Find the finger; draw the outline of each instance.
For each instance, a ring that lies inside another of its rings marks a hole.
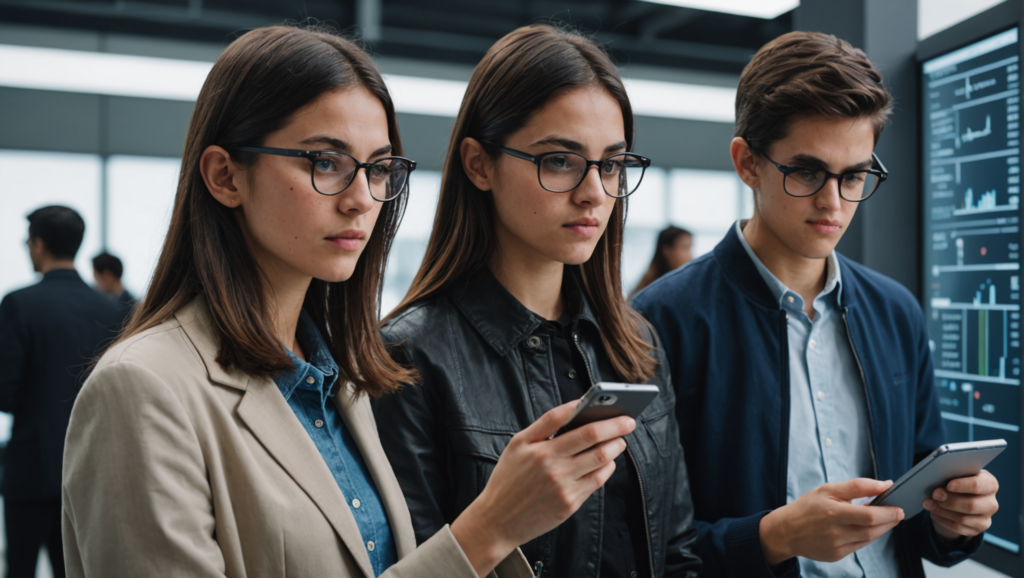
[[[554,408],[544,414],[528,427],[524,429],[515,436],[528,443],[550,439],[549,438],[557,432],[569,417],[580,400],[575,400]]]
[[[851,505],[845,502],[837,502],[835,506],[837,514],[837,521],[842,524],[854,526],[870,527],[897,523],[903,520],[905,516],[903,511],[900,507],[886,506]]]
[[[604,466],[609,462],[613,462],[626,448],[626,442],[619,437],[597,445],[590,449],[575,456],[572,460],[572,466],[573,470],[576,474],[576,478],[582,477]]]
[[[578,498],[578,504],[582,504],[591,494],[605,484],[614,472],[616,468],[615,462],[611,461],[600,468],[584,476],[577,480],[577,486],[581,492]]]
[[[991,516],[998,511],[998,501],[994,495],[952,494],[947,494],[946,500],[933,500],[935,506],[963,514],[974,515]]]
[[[978,475],[962,478],[954,479],[947,483],[945,489],[951,493],[974,494],[978,495],[993,494],[997,492],[999,486],[996,478],[983,469]],[[945,498],[937,497],[940,501]],[[941,488],[936,491],[942,492]]]
[[[842,541],[844,545],[858,543],[869,543],[879,538],[889,532],[897,526],[899,521],[890,523],[872,526],[846,526]]]
[[[892,481],[881,481],[864,478],[857,478],[841,483],[825,484],[822,488],[828,493],[834,497],[847,502],[858,498],[875,496],[882,493],[892,485]]]
[[[967,528],[971,528],[975,533],[979,533],[988,529],[991,524],[991,516],[972,515],[964,514],[947,509],[940,506],[931,512],[932,518],[940,518],[960,525]]]
[[[988,529],[990,523],[990,519],[986,519],[989,523],[982,525],[985,527],[977,529],[948,518],[939,514],[941,509],[936,512],[932,512],[932,518],[933,522],[956,533],[964,536],[973,537]]]
[[[624,436],[635,429],[635,421],[626,415],[616,418],[592,422],[560,436],[554,440],[553,450],[563,455],[575,455],[606,441]]]

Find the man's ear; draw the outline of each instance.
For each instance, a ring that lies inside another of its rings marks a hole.
[[[736,137],[731,141],[730,148],[730,154],[736,171],[738,175],[745,184],[752,189],[757,189],[760,183],[760,169],[761,163],[759,158],[753,151],[745,139],[741,137]]]
[[[489,191],[493,188],[494,164],[490,156],[479,141],[470,137],[465,137],[460,146],[460,154],[464,170],[467,176],[476,187],[483,191]]]
[[[208,189],[213,197],[224,206],[234,208],[240,206],[242,199],[240,187],[240,179],[244,178],[243,170],[235,164],[226,150],[216,145],[210,145],[203,153],[200,160],[200,172]]]

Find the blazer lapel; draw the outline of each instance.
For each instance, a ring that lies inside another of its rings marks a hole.
[[[399,560],[410,554],[416,549],[417,544],[409,510],[403,494],[380,442],[375,421],[367,395],[355,396],[351,382],[343,382],[333,398],[370,471],[389,518],[392,534],[395,540]]]
[[[245,391],[237,410],[239,416],[266,450],[288,473],[318,507],[346,546],[366,578],[374,578],[374,573],[359,528],[333,476],[316,447],[273,381],[267,377],[261,379],[237,372],[226,372],[216,361],[217,349],[204,299],[200,297],[179,311],[175,316],[205,364],[211,381]]]

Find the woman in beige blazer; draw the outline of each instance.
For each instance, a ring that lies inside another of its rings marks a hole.
[[[395,390],[411,376],[389,357],[376,325],[383,267],[402,212],[413,162],[403,158],[393,105],[382,78],[367,55],[354,44],[323,30],[271,27],[251,31],[232,43],[214,66],[198,98],[188,132],[170,229],[148,294],[118,342],[103,355],[75,402],[64,455],[63,531],[68,576],[298,577],[532,577],[518,546],[558,526],[609,477],[633,422],[627,418],[599,422],[549,440],[571,411],[571,403],[551,411],[512,439],[483,492],[452,524],[417,546],[405,500],[380,445],[368,397]]]

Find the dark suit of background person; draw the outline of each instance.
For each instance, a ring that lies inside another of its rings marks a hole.
[[[73,268],[73,259],[85,231],[80,215],[66,207],[46,207],[29,214],[29,248],[34,268],[44,276],[39,283],[10,293],[0,301],[0,411],[14,414],[13,432],[6,451],[2,486],[7,544],[7,577],[34,576],[40,546],[46,545],[56,577],[65,576],[61,538],[61,474],[65,436],[75,398],[91,360],[116,336],[126,313],[119,304],[88,286]]]

